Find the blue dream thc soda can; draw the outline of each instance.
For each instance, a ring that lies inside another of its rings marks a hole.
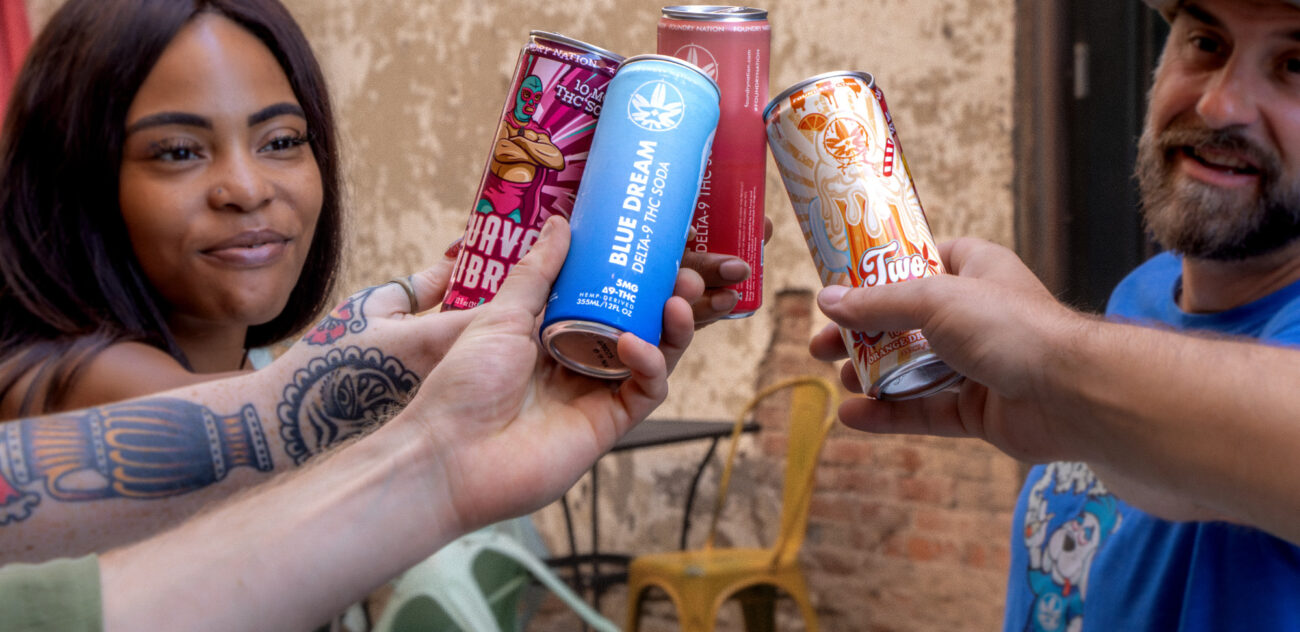
[[[652,344],[659,344],[664,305],[671,296],[719,116],[720,93],[715,81],[691,63],[667,56],[643,55],[627,59],[610,82],[572,214],[570,251],[549,296],[541,332],[542,344],[557,361],[580,373],[599,378],[620,379],[631,373],[617,358],[616,343],[620,334],[627,331]]]

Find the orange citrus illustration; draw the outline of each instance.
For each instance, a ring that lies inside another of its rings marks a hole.
[[[797,124],[797,129],[807,138],[809,142],[813,142],[816,134],[824,129],[827,123],[827,117],[820,113],[814,112],[803,117]]]

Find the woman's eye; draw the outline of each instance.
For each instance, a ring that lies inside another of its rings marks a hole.
[[[1283,69],[1285,73],[1293,75],[1300,75],[1300,58],[1288,58],[1283,63]]]
[[[307,143],[309,138],[304,134],[285,134],[277,136],[272,139],[263,147],[261,151],[266,152],[278,152],[287,151],[303,145]]]
[[[199,148],[192,144],[181,142],[169,142],[165,141],[152,145],[152,154],[154,159],[166,162],[177,162],[193,160],[200,158]]]

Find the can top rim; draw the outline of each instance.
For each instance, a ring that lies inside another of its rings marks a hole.
[[[829,78],[844,76],[856,77],[863,80],[867,83],[868,88],[873,88],[875,84],[873,75],[864,71],[838,70],[819,74],[800,81],[787,88],[771,100],[764,108],[762,118],[767,123],[777,105],[782,101],[807,86]]]
[[[698,66],[692,63],[682,59],[666,55],[654,54],[641,54],[626,58],[623,62],[623,66],[638,61],[649,61],[654,60],[672,63],[680,65],[699,74],[702,78],[706,80],[713,90],[718,93],[720,99],[720,89],[715,79],[711,77],[702,69]]]
[[[663,7],[662,14],[665,18],[685,20],[712,21],[757,21],[767,19],[767,10],[743,6],[711,5],[677,5]]]
[[[541,39],[551,41],[584,50],[606,58],[620,64],[624,61],[625,57],[603,48],[566,36],[552,32],[540,30],[532,30],[530,33],[530,39]]]

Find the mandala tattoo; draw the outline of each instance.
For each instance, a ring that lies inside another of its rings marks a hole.
[[[330,350],[325,356],[312,360],[306,368],[296,371],[290,384],[285,390],[277,411],[281,424],[280,432],[287,454],[298,464],[336,444],[386,419],[404,406],[419,385],[419,377],[395,358],[385,355],[377,348],[363,349],[351,347]]]
[[[0,526],[27,519],[44,496],[60,503],[118,498],[153,499],[186,494],[223,480],[233,468],[248,467],[265,472],[274,468],[260,418],[250,404],[231,415],[218,415],[208,408],[181,399],[154,398],[43,418],[18,420],[0,425]]]
[[[303,341],[311,345],[328,345],[334,343],[348,333],[359,333],[367,329],[367,321],[364,312],[364,304],[373,292],[381,286],[375,286],[363,290],[349,297],[328,314],[310,331],[304,336]]]

